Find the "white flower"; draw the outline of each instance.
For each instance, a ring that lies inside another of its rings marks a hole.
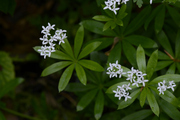
[[[171,87],[172,91],[174,91],[174,87],[177,85],[173,82],[175,81],[169,81],[169,86],[166,88],[170,89]]]
[[[49,30],[53,29],[54,31],[54,26],[56,25],[52,25],[52,27],[50,23],[49,22],[47,28],[48,26]]]
[[[134,86],[135,84],[138,88],[139,86],[139,81],[137,80],[133,80],[134,83],[132,85]]]
[[[152,0],[150,0],[150,4],[152,4]]]
[[[160,93],[158,94],[164,94],[164,90],[165,92],[167,87],[165,84],[166,83],[164,79],[163,82],[159,82],[158,85],[157,89],[158,89]]]
[[[59,39],[59,46],[61,43],[65,43],[64,40],[65,39],[67,38],[66,33],[64,33],[68,31],[60,29],[58,30],[55,31],[54,39],[55,37],[58,41]]]
[[[117,86],[117,90],[115,91],[114,89],[113,92],[115,93],[115,97],[118,97],[120,101],[123,96],[125,99],[126,102],[128,98],[131,99],[131,97],[129,95],[128,89],[129,90],[133,89],[128,86],[130,86],[130,82],[128,85],[125,84],[121,86]]]
[[[130,1],[128,0],[122,0],[122,2],[120,2],[126,4],[126,2]]]
[[[109,67],[107,68],[108,72],[105,73],[108,74],[109,74],[110,78],[113,77],[117,77],[118,74],[120,79],[122,77],[120,76],[127,73],[123,72],[123,69],[122,69],[120,64],[118,64],[118,60],[117,59],[116,63],[109,63]]]
[[[40,47],[42,48],[37,50],[42,53],[40,53],[40,55],[45,57],[44,58],[45,60],[46,56],[50,56],[50,54],[48,48],[49,47],[43,46]]]

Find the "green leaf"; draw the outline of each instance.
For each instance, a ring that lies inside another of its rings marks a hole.
[[[169,103],[163,100],[159,103],[160,105],[160,106],[165,113],[174,120],[179,120],[180,116],[180,111],[175,107]]]
[[[172,61],[159,61],[157,64],[155,71],[161,70],[162,69],[166,67],[172,63],[174,62]]]
[[[173,63],[169,68],[166,73],[167,74],[175,74],[176,67],[176,63]]]
[[[60,93],[63,89],[64,90],[68,83],[72,75],[74,68],[74,64],[71,65],[67,68],[66,69],[63,73],[59,81],[58,88],[58,89]]]
[[[180,59],[180,46],[179,48],[180,44],[180,30],[178,30],[175,43],[175,58]]]
[[[157,13],[158,15],[158,12],[162,9],[163,5],[162,3],[161,5],[159,5],[155,8],[154,8],[152,12],[147,18],[144,25],[145,30],[147,30],[147,28],[149,24],[153,19],[156,15]]]
[[[123,51],[128,60],[133,67],[137,68],[136,55],[136,50],[132,45],[125,41],[121,42],[123,43],[122,48],[123,46]]]
[[[151,89],[157,93],[155,94],[158,94],[161,98],[175,106],[178,107],[180,103],[178,99],[172,94],[174,93],[172,93],[168,90],[164,91],[164,94],[159,94],[159,92],[156,87],[152,86],[150,86]]]
[[[6,120],[6,119],[2,112],[0,112],[0,120]]]
[[[111,21],[106,22],[103,28],[103,31],[106,31],[109,27],[110,29],[110,26],[115,22],[111,20]]]
[[[169,6],[167,6],[168,10],[169,13],[174,21],[178,26],[179,28],[180,26],[180,22],[179,24],[180,19],[180,15],[178,11],[176,9]]]
[[[158,58],[158,50],[157,50],[153,52],[148,61],[147,66],[147,70],[146,71],[148,80],[150,80],[150,79],[153,74],[153,73],[155,70],[157,64]]]
[[[142,26],[144,22],[147,18],[147,17],[149,14],[151,10],[151,8],[152,7],[148,6],[142,10],[131,22],[127,27],[126,32],[125,30],[125,35],[131,34],[131,33],[135,31]]]
[[[1,88],[0,93],[0,99],[2,97],[10,91],[12,90],[17,86],[25,80],[22,78],[16,78],[12,79],[11,81],[9,81]]]
[[[7,82],[15,78],[14,66],[12,60],[8,54],[6,52],[0,51],[0,87],[1,87],[7,83],[5,82]]]
[[[61,45],[64,49],[67,54],[72,58],[74,58],[74,57],[73,53],[72,48],[67,39],[64,39],[64,42],[66,42],[61,44]]]
[[[125,14],[126,8],[126,4],[123,4],[120,9],[118,13],[117,18],[118,21],[123,19],[127,14],[126,12]]]
[[[89,60],[80,60],[78,63],[84,67],[94,71],[100,71],[98,72],[104,71],[104,68],[97,63],[93,61]]]
[[[78,59],[80,59],[86,56],[96,49],[101,43],[102,42],[93,42],[91,43],[90,43],[85,47],[84,48],[80,53],[80,56],[79,54]]]
[[[118,109],[122,109],[127,107],[135,101],[135,100],[138,96],[140,92],[140,89],[138,89],[136,90],[130,94],[131,99],[127,99],[127,101],[123,101],[119,104]]]
[[[165,14],[165,7],[164,4],[160,11],[158,11],[158,13],[155,18],[155,25],[154,23],[155,27],[155,32],[158,33],[161,31],[164,24]]]
[[[115,63],[117,59],[120,63],[121,55],[121,42],[118,42],[115,46],[111,51],[108,57],[108,62],[106,63]]]
[[[87,84],[86,86],[80,83],[69,83],[64,90],[70,92],[83,92],[88,91],[97,87],[98,86],[96,86],[92,84]]]
[[[157,33],[157,38],[159,42],[168,53],[172,56],[174,56],[171,46],[171,45],[165,33],[163,32],[165,31],[161,31],[161,33],[160,31],[158,35]]]
[[[85,72],[82,66],[77,63],[76,64],[75,69],[78,77],[82,84],[86,85],[87,80]]]
[[[97,39],[91,40],[90,43],[93,42],[101,42],[101,44],[94,50],[98,51],[108,47],[109,46],[113,44],[114,39],[112,38],[99,38]]]
[[[93,17],[94,20],[101,21],[109,21],[114,19],[108,17],[104,15],[97,15]]]
[[[53,58],[63,60],[72,60],[72,58],[68,55],[61,51],[57,50],[54,52],[52,52],[50,58]],[[36,52],[41,53],[37,50],[42,48],[41,47],[41,46],[36,46],[32,48],[36,51]],[[63,44],[63,43],[62,42],[62,44]]]
[[[147,88],[147,99],[152,111],[154,111],[152,112],[158,116],[159,116],[159,107],[155,97],[153,93]]]
[[[122,120],[143,120],[147,117],[152,114],[152,111],[150,110],[141,110],[137,112],[135,112],[133,113],[126,116],[127,117],[122,118]]]
[[[67,61],[61,61],[63,62],[58,62],[51,65],[44,69],[41,75],[42,76],[46,76],[56,72],[66,67],[72,63],[73,62]]]
[[[77,57],[79,53],[83,42],[84,34],[84,30],[83,26],[80,26],[76,34],[74,42],[74,54],[76,58],[77,58]]]
[[[158,51],[158,59],[161,60],[171,60],[169,56],[166,54],[160,51]]]
[[[102,115],[104,107],[104,96],[101,90],[100,90],[98,94],[95,102],[94,113],[96,120],[99,120]]]
[[[84,20],[86,21],[82,21],[82,23],[84,27],[85,28],[92,32],[102,35],[109,36],[116,36],[116,35],[113,31],[109,29],[105,31],[103,31],[103,28],[104,24],[103,23],[91,20]]]
[[[87,93],[82,97],[78,103],[76,108],[78,112],[79,111],[80,111],[84,109],[94,98],[98,90],[97,89],[93,89],[95,90],[92,90]]]
[[[141,72],[146,73],[146,62],[144,49],[140,46],[142,45],[139,45],[137,49],[136,58],[138,67]]]
[[[132,36],[125,37],[125,41],[126,40],[132,44],[136,46],[139,46],[140,45],[144,48],[157,48],[158,47],[156,43],[151,39],[150,38],[138,35],[130,35]]]
[[[143,88],[143,89],[140,94],[140,103],[141,107],[143,107],[145,103],[147,95],[147,87]]]
[[[150,82],[149,85],[153,84],[157,84],[158,82],[162,82],[164,80],[167,82],[174,80],[172,81],[176,82],[180,82],[180,75],[176,74],[167,74],[165,75],[164,75],[157,77]]]

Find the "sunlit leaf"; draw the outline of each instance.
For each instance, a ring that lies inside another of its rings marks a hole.
[[[141,47],[141,45],[139,45],[139,47],[137,49],[136,57],[138,68],[138,69],[144,73],[146,73],[146,62],[144,49]]]
[[[82,84],[86,85],[87,80],[85,72],[82,66],[77,63],[76,62],[75,68],[77,75]]]
[[[64,40],[65,43],[61,43],[61,45],[69,56],[72,58],[74,58],[74,57],[73,53],[72,48],[67,39]]]
[[[140,103],[141,107],[143,107],[145,103],[147,95],[147,87],[146,87],[144,88],[143,88],[140,94]]]
[[[113,19],[111,18],[110,18],[104,15],[97,15],[93,17],[94,20],[101,21],[109,21]]]

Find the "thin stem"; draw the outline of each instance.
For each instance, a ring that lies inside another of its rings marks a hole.
[[[18,112],[8,109],[9,108],[0,107],[1,109],[5,111],[20,117],[25,118],[31,120],[41,120],[33,117],[31,117],[27,115],[22,114]]]

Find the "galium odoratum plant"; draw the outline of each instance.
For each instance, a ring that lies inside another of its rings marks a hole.
[[[157,50],[152,53],[148,61],[146,67],[146,62],[144,49],[140,46],[137,49],[136,58],[138,67],[138,71],[132,67],[131,70],[126,70],[129,69],[125,67],[118,64],[118,60],[116,63],[109,63],[109,67],[107,69],[107,74],[111,77],[122,77],[126,77],[127,83],[126,81],[120,82],[109,87],[106,93],[109,93],[114,94],[115,98],[117,96],[120,101],[123,96],[126,99],[118,104],[118,109],[122,109],[127,107],[134,102],[136,98],[138,98],[140,103],[141,107],[143,107],[147,98],[148,103],[153,113],[159,116],[160,111],[159,106],[159,101],[158,97],[156,98],[155,96],[159,96],[166,101],[175,106],[179,108],[180,106],[179,100],[174,96],[172,92],[169,91],[170,88],[173,92],[174,90],[176,85],[175,83],[180,81],[180,75],[176,74],[168,74],[156,77],[157,78],[152,78],[153,73],[156,67],[158,60],[158,52]],[[169,84],[164,84],[167,83]],[[132,91],[131,93],[129,92]],[[161,103],[160,106],[162,105]]]
[[[60,60],[60,62],[55,63],[49,66],[43,70],[41,75],[44,76],[46,76],[53,73],[61,70],[65,68],[65,69],[62,75],[61,76],[58,86],[58,89],[60,93],[67,85],[73,73],[74,69],[75,69],[77,76],[82,84],[86,85],[87,81],[86,74],[84,68],[86,68],[95,71],[104,71],[104,68],[98,64],[98,63],[91,60],[83,59],[86,56],[96,49],[101,43],[102,42],[92,42],[88,44],[82,48],[83,41],[84,37],[84,29],[82,25],[79,28],[76,34],[74,41],[74,51],[72,48],[67,39],[67,37],[65,33],[63,33],[67,31],[65,30],[59,29],[61,30],[56,30],[55,34],[53,37],[49,32],[52,28],[53,30],[55,25],[50,26],[49,22],[47,27],[43,27],[42,33],[46,35],[42,36],[44,37],[39,39],[45,42],[49,43],[50,47],[49,46],[44,47],[48,49],[44,49],[43,45],[42,47],[38,46],[34,47],[34,50],[38,52],[46,58],[46,56],[50,56],[48,57],[56,59]],[[58,41],[58,39],[60,44],[61,50],[56,50],[54,46],[58,44],[54,43],[52,42],[54,41]]]

